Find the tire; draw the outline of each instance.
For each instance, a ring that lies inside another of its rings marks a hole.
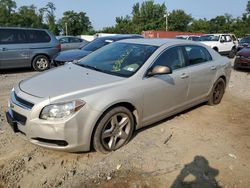
[[[211,105],[216,105],[220,103],[225,92],[226,83],[225,82],[222,78],[219,78],[215,83],[209,96],[209,99],[207,104],[213,106]]]
[[[236,70],[240,69],[239,68],[235,63],[234,64],[233,68]]]
[[[48,69],[49,69],[50,65],[50,63],[48,57],[47,57],[44,55],[39,55],[37,56],[33,59],[32,66],[34,70],[39,71],[44,71]]]
[[[97,126],[94,132],[93,139],[93,146],[96,151],[103,153],[108,153],[114,151],[118,149],[127,143],[130,139],[133,133],[135,124],[134,119],[132,114],[127,108],[123,107],[115,107],[104,114],[97,124]]]
[[[229,53],[228,57],[230,58],[234,58],[236,54],[236,49],[234,48],[233,47]]]

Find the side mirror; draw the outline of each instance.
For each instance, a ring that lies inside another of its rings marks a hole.
[[[220,42],[223,43],[226,41],[223,39],[221,39]]]
[[[148,77],[151,77],[155,75],[172,74],[170,73],[172,73],[172,69],[166,66],[158,66],[160,65],[156,66],[149,70],[147,74]]]

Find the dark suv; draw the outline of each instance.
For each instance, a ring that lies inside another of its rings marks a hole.
[[[67,62],[71,62],[75,60],[78,60],[84,57],[100,48],[113,42],[125,39],[142,38],[143,38],[143,36],[134,34],[120,34],[118,35],[117,35],[102,37],[97,38],[91,42],[79,49],[77,49],[65,51],[58,53],[58,55],[54,57],[53,62],[55,66],[57,66],[65,64]]]
[[[38,71],[43,71],[49,68],[52,57],[60,51],[61,47],[59,42],[52,33],[47,30],[41,29],[14,28],[4,28],[0,27],[0,69],[4,69],[24,67],[31,67]]]
[[[246,47],[250,47],[250,36],[245,36],[247,37],[242,38],[239,43],[239,45],[237,51],[239,51],[244,48]]]

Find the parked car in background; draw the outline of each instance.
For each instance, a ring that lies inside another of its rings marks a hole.
[[[237,49],[237,51],[239,51],[244,48],[246,47],[250,47],[250,36],[245,36],[247,37],[242,38],[239,43],[239,45]]]
[[[47,30],[41,29],[14,28],[0,27],[0,69],[5,69],[27,67],[31,67],[37,71],[42,71],[47,70],[50,66],[51,58],[61,50],[61,46],[59,42],[51,32]]]
[[[78,37],[72,36],[57,36],[56,38],[58,39],[61,45],[61,51],[63,51],[73,49],[78,49],[89,43],[89,42],[85,40]]]
[[[223,57],[210,48],[197,42],[169,39],[127,39],[110,44],[90,54],[75,64],[70,63],[21,82],[15,86],[10,95],[9,107],[6,115],[9,123],[17,133],[22,133],[32,143],[48,148],[69,151],[87,151],[93,146],[97,151],[105,153],[117,150],[129,141],[134,131],[151,124],[203,102],[213,105],[220,103],[228,83],[231,71],[231,64],[228,58]],[[66,76],[66,79],[61,79]]]
[[[233,58],[235,56],[237,49],[238,45],[238,41],[236,37],[232,34],[209,34],[201,36],[199,40],[204,44],[210,47],[222,55],[227,55],[230,57],[228,58]]]
[[[192,35],[177,35],[176,38],[179,39],[190,40],[195,41],[199,41],[200,36]]]
[[[234,68],[237,69],[241,68],[243,69],[248,68],[249,70],[250,66],[250,48],[248,47],[246,47],[242,49],[237,53],[234,63]]]
[[[84,46],[80,49],[70,50],[63,52],[58,53],[58,55],[54,57],[53,62],[55,66],[57,66],[65,64],[67,62],[71,62],[75,60],[78,60],[84,57],[94,51],[106,45],[116,41],[131,38],[144,38],[140,35],[135,35],[131,34],[133,35],[115,35],[97,38],[91,42]]]

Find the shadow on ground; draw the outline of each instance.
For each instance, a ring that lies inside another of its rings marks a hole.
[[[190,163],[185,165],[178,176],[177,177],[171,187],[172,188],[220,188],[219,184],[218,183],[215,178],[219,174],[219,170],[216,169],[209,166],[209,162],[208,161],[205,157],[201,156],[195,156],[194,160]]]
[[[34,72],[34,70],[30,68],[17,68],[13,69],[7,69],[1,70],[0,68],[0,75],[4,75],[5,73],[5,75],[9,74],[13,74],[22,73]]]

